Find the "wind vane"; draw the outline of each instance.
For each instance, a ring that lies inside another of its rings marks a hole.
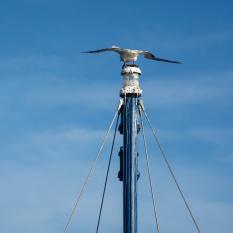
[[[153,127],[145,110],[143,102],[140,98],[142,93],[139,83],[139,79],[141,75],[141,71],[138,65],[134,64],[134,63],[139,55],[143,55],[147,59],[171,63],[181,63],[179,62],[160,58],[148,51],[140,50],[125,49],[113,46],[109,48],[83,52],[86,53],[98,53],[110,51],[117,52],[120,56],[120,60],[125,63],[122,68],[121,74],[123,77],[123,86],[120,91],[120,101],[115,114],[105,135],[95,159],[92,164],[73,208],[66,224],[64,231],[66,233],[71,223],[74,214],[78,207],[83,194],[90,178],[92,176],[106,141],[109,135],[114,122],[116,122],[112,144],[108,164],[101,201],[96,229],[96,233],[98,233],[103,207],[105,195],[113,152],[117,129],[123,137],[123,146],[121,146],[118,154],[120,159],[120,168],[118,174],[118,178],[123,184],[123,233],[137,233],[137,216],[138,211],[137,204],[137,192],[138,180],[140,176],[138,169],[138,157],[139,155],[137,147],[138,135],[141,130],[144,147],[144,151],[147,165],[147,170],[149,181],[156,227],[156,231],[160,233],[157,209],[151,174],[149,158],[147,148],[147,142],[144,130],[143,116],[152,132],[157,146],[166,165],[186,207],[198,233],[200,233],[199,227],[193,215],[186,199],[178,182],[170,164],[157,136],[156,132]]]

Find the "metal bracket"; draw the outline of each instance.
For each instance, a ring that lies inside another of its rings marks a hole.
[[[137,104],[137,106],[140,112],[143,112],[145,109],[143,101],[140,99],[138,99]]]

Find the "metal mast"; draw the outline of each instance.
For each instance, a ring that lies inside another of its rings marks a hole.
[[[152,183],[147,146],[142,115],[143,114],[153,134],[156,143],[171,175],[192,220],[198,233],[200,233],[200,229],[180,186],[173,170],[161,145],[155,130],[154,129],[145,110],[142,100],[139,99],[142,93],[139,84],[139,80],[141,73],[140,68],[134,64],[124,64],[122,68],[121,74],[123,78],[123,86],[120,91],[120,95],[121,99],[116,112],[104,137],[96,157],[92,164],[83,184],[80,192],[75,202],[64,229],[64,233],[67,233],[68,228],[70,225],[75,212],[79,206],[80,200],[85,190],[89,180],[95,169],[96,164],[99,159],[114,122],[117,118],[113,139],[104,186],[99,213],[96,231],[98,233],[104,200],[112,157],[119,117],[121,120],[118,129],[123,136],[123,147],[122,145],[119,152],[120,162],[120,168],[118,175],[119,180],[123,182],[123,233],[137,233],[138,218],[137,215],[138,211],[137,204],[137,183],[139,178],[138,163],[137,138],[141,126],[143,137],[149,182],[150,184],[150,190],[153,203],[156,227],[158,233],[160,232],[159,227],[156,206],[155,196]]]
[[[138,155],[137,148],[137,135],[139,131],[137,100],[142,92],[139,86],[139,78],[141,74],[141,71],[137,65],[123,65],[121,73],[123,77],[124,83],[122,89],[121,87],[120,96],[122,97],[123,103],[121,110],[121,123],[119,126],[119,130],[122,135],[123,133],[123,147],[120,148],[119,157],[120,155],[120,170],[118,174],[119,181],[123,181],[123,233],[137,233],[137,183],[139,176],[137,160]]]

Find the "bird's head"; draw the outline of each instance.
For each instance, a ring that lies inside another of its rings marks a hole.
[[[113,44],[111,48],[120,48],[118,46],[114,45]]]

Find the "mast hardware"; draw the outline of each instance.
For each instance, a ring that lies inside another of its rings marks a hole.
[[[121,74],[123,78],[123,86],[120,91],[120,96],[122,97],[126,96],[130,96],[134,95],[139,97],[142,93],[142,91],[140,88],[139,83],[139,79],[142,73],[139,67],[140,66],[138,66],[134,64],[126,64],[122,66],[122,69]]]

